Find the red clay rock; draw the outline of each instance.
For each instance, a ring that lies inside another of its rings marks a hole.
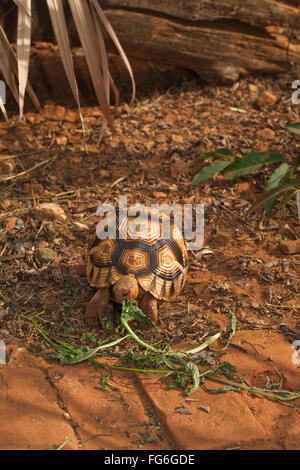
[[[109,383],[112,387],[106,387],[111,391],[105,391],[100,388],[102,378],[107,376],[108,372],[100,370],[96,371],[94,367],[86,363],[63,368],[63,376],[55,382],[51,379],[54,386],[58,391],[59,395],[67,405],[67,409],[76,427],[80,447],[85,450],[126,449],[170,449],[169,444],[157,422],[151,418],[151,411],[140,395],[138,391],[132,376],[125,372],[113,371],[113,376]],[[149,436],[153,441],[146,443],[142,436]]]
[[[55,449],[63,443],[67,436],[68,442],[64,448],[70,450],[78,448],[77,441],[73,429],[64,417],[63,412],[58,403],[58,398],[55,392],[47,380],[45,375],[41,370],[31,367],[14,368],[2,367],[0,370],[0,414],[1,418],[0,441],[0,450],[38,450]]]
[[[177,449],[185,450],[192,449],[203,450],[224,449],[233,447],[250,442],[256,439],[264,439],[266,435],[263,425],[258,423],[241,396],[234,392],[215,395],[200,389],[192,395],[193,400],[198,401],[188,402],[181,391],[158,387],[156,379],[139,376],[141,386],[159,415]],[[182,404],[191,413],[190,415],[178,413],[175,409]],[[198,407],[205,407],[210,410],[208,414]],[[219,388],[210,382],[208,388]]]
[[[267,399],[251,395],[247,392],[230,392],[214,395],[199,389],[190,397],[195,401],[190,401],[184,397],[183,393],[177,390],[168,390],[164,387],[158,387],[157,378],[146,377],[141,374],[137,374],[141,387],[156,410],[177,449],[224,449],[236,447],[246,449],[291,449],[300,448],[300,418],[297,411]],[[280,380],[276,368],[282,376],[283,382],[282,388],[296,391],[299,384],[299,374],[300,366],[292,362],[292,347],[282,335],[268,331],[250,331],[238,331],[232,342],[244,348],[248,353],[243,352],[238,349],[231,347],[221,356],[221,362],[228,361],[237,368],[237,372],[252,385],[263,387],[270,383],[278,383]],[[176,413],[176,409],[181,403],[191,414],[189,415]],[[222,384],[206,380],[206,387],[211,388],[220,388]],[[209,413],[203,411],[203,407],[210,409]]]
[[[198,450],[207,449],[216,450],[236,448],[241,449],[286,449],[295,450],[300,448],[300,416],[297,410],[245,391],[213,394],[201,387],[188,398],[181,389],[170,389],[159,379],[159,375],[132,374],[121,371],[113,371],[113,375],[106,386],[109,391],[101,389],[102,380],[109,373],[87,363],[65,366],[32,354],[25,347],[7,345],[7,364],[0,366],[0,449],[57,449],[68,438],[68,443],[62,448],[91,450],[112,449],[161,449]],[[269,330],[252,330],[237,330],[228,349],[219,356],[221,362],[227,361],[236,367],[238,373],[252,385],[263,387],[281,381],[284,389],[296,391],[299,385],[300,364],[295,364],[292,359],[293,348],[283,335]],[[220,388],[223,384],[205,380],[206,388]],[[177,345],[182,349],[187,349],[191,345]]]

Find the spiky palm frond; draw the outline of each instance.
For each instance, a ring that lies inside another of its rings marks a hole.
[[[101,27],[105,28],[115,45],[131,78],[132,86],[132,103],[135,97],[135,84],[132,69],[124,51],[112,27],[97,0],[68,0],[70,9],[86,59],[90,75],[97,99],[103,113],[105,127],[106,121],[112,130],[113,127],[110,111],[110,85],[118,100],[118,91],[109,72],[108,60]],[[40,110],[40,104],[28,80],[30,60],[31,30],[32,17],[31,8],[31,0],[12,0],[18,8],[17,48],[15,53],[6,36],[4,29],[0,25],[0,70],[7,85],[19,106],[20,119],[23,117],[25,91],[29,94],[36,107]],[[58,45],[60,55],[67,78],[79,111],[83,126],[82,114],[81,116],[79,93],[74,69],[71,49],[62,0],[44,0],[47,4],[55,37]],[[0,96],[0,108],[6,119],[8,119],[4,104]]]

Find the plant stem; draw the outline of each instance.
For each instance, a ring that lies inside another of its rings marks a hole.
[[[150,373],[163,373],[165,374],[169,371],[162,369],[143,369],[133,368],[122,366],[110,365],[106,363],[97,361],[96,359],[92,358],[88,358],[87,360],[95,365],[100,367],[103,368],[108,368],[116,370],[120,370],[133,372]]]
[[[262,395],[269,398],[272,398],[278,401],[287,401],[294,400],[300,398],[300,392],[291,397],[280,397],[271,393],[269,393],[255,387],[248,386],[224,379],[213,377],[208,377],[208,380],[210,380],[228,385],[256,394]]]
[[[130,327],[127,321],[127,319],[126,321],[122,315],[121,316],[121,323],[135,340],[136,342],[147,349],[157,353],[161,353],[162,351],[150,345],[149,345],[139,338],[135,333]]]
[[[221,333],[216,333],[216,334],[212,336],[209,338],[199,346],[197,346],[197,347],[187,351],[185,351],[185,354],[189,355],[193,355],[199,352],[204,349],[213,342],[218,339],[221,335]]]

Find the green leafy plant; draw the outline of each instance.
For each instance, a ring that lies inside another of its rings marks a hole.
[[[298,154],[294,165],[290,164],[283,156],[265,152],[257,152],[244,154],[241,158],[237,158],[229,149],[224,148],[213,152],[201,153],[201,157],[206,158],[215,158],[220,160],[206,166],[194,176],[191,186],[191,190],[211,178],[222,171],[225,180],[233,180],[241,176],[244,176],[256,171],[263,167],[276,163],[280,163],[271,176],[265,191],[264,196],[250,209],[253,210],[263,205],[267,215],[269,215],[276,204],[278,208],[283,207],[296,195],[299,219],[300,221],[300,178],[296,176],[300,163],[300,151]],[[300,136],[300,122],[287,125],[287,129]]]
[[[199,352],[208,347],[222,335],[217,333],[198,346],[188,351],[174,351],[168,345],[162,349],[144,342],[130,326],[129,322],[133,321],[144,322],[153,325],[152,321],[147,317],[131,298],[122,303],[122,312],[120,318],[120,330],[127,330],[128,334],[108,343],[100,344],[97,348],[81,347],[76,348],[68,343],[62,342],[51,334],[36,321],[37,317],[46,322],[41,316],[44,312],[24,318],[31,323],[57,353],[50,355],[64,364],[73,364],[87,360],[99,368],[105,369],[109,375],[103,378],[100,388],[109,392],[108,383],[113,370],[118,370],[150,374],[163,374],[169,388],[173,388],[171,380],[184,389],[186,395],[190,395],[197,390],[201,384],[209,393],[224,393],[228,391],[246,391],[294,408],[300,411],[300,407],[293,401],[300,399],[300,390],[293,392],[280,389],[280,384],[272,384],[272,389],[254,387],[247,383],[236,371],[236,367],[226,361],[214,367],[207,368],[203,371],[200,371],[195,361]],[[94,356],[102,350],[110,348],[129,338],[134,340],[139,346],[122,355],[122,359],[128,363],[125,365],[117,365],[99,361]],[[231,322],[228,331],[228,338],[224,348],[217,350],[222,352],[228,347],[235,332],[236,316],[230,311]],[[203,385],[204,377],[208,380],[223,384],[219,389],[210,389]],[[136,367],[128,367],[133,362]],[[225,379],[219,376],[224,375]]]

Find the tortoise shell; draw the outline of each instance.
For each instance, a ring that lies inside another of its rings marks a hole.
[[[112,285],[125,275],[134,275],[142,289],[151,293],[156,299],[172,300],[180,293],[185,283],[187,272],[187,254],[183,237],[177,226],[168,216],[168,238],[162,238],[164,234],[163,227],[163,222],[166,218],[165,214],[148,210],[146,212],[127,217],[121,220],[113,214],[98,222],[96,234],[92,237],[87,251],[86,264],[86,273],[90,286],[99,288]],[[113,238],[104,238],[103,234],[109,232]]]

